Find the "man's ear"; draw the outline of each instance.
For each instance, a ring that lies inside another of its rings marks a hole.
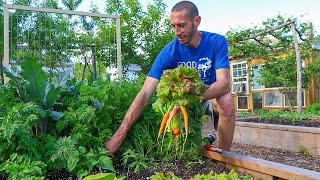
[[[201,21],[201,16],[197,16],[194,18],[194,22],[197,27],[200,25]]]

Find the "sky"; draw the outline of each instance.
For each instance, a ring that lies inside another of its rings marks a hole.
[[[190,0],[197,5],[202,20],[199,29],[201,30],[225,34],[228,30],[233,29],[249,28],[256,26],[260,26],[262,22],[269,18],[273,18],[280,14],[286,17],[294,16],[300,19],[304,22],[312,22],[315,30],[320,34],[320,0],[245,0]],[[91,0],[83,0],[79,10],[85,11],[89,11]],[[172,6],[180,0],[163,0],[167,6],[167,13],[168,17]],[[100,12],[102,12],[105,5],[104,0],[96,0],[92,2],[100,7]],[[153,2],[150,0],[138,0],[145,6]]]

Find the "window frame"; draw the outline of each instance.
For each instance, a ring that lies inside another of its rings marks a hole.
[[[240,93],[248,95],[249,93],[249,84],[248,77],[249,79],[248,70],[248,65],[247,61],[238,61],[240,62],[236,62],[230,63],[231,67],[231,82],[232,80],[231,89],[231,93],[234,94],[240,94]],[[246,90],[245,92],[239,91],[234,91],[234,84],[244,84]],[[239,72],[242,71],[245,75],[246,76],[238,77],[234,77],[234,70],[236,69],[238,73]],[[241,81],[241,78],[245,78],[247,80],[243,81],[235,82],[235,79],[240,79]],[[241,68],[240,71],[238,70],[239,68],[234,68],[235,65],[238,65],[241,64]],[[243,69],[243,64],[245,65],[244,70]]]

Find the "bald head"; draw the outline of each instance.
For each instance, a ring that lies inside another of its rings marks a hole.
[[[178,12],[185,11],[190,19],[192,19],[199,15],[198,10],[195,4],[189,1],[181,1],[179,2],[173,6],[172,10],[171,8],[171,13],[176,12]]]

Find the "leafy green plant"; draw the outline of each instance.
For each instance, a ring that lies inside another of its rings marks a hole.
[[[65,167],[70,172],[76,172],[79,179],[80,178],[86,175],[92,171],[94,167],[105,170],[109,170],[110,171],[115,172],[112,161],[110,157],[106,156],[107,151],[103,148],[99,148],[98,150],[88,150],[84,147],[78,145],[77,141],[69,137],[59,138],[56,144],[56,146],[51,158],[54,164],[59,165],[56,168],[60,169]]]
[[[228,174],[224,173],[216,173],[211,171],[210,173],[206,174],[202,174],[194,175],[196,176],[189,178],[192,180],[217,180],[240,180],[238,179],[244,180],[248,180],[252,179],[251,177],[247,176],[238,176],[238,175],[234,169],[232,169]],[[161,172],[157,172],[157,173],[149,178],[152,180],[180,180],[183,179],[175,175],[171,172],[165,173]]]
[[[122,177],[116,177],[116,175],[112,173],[98,173],[98,174],[86,176],[84,179],[85,180],[123,180],[126,178]]]
[[[122,161],[124,165],[128,165],[129,170],[130,169],[133,169],[135,173],[137,173],[141,170],[143,169],[147,169],[148,167],[148,160],[143,154],[139,153],[136,152],[130,149],[127,150],[127,151],[122,154]]]
[[[320,103],[315,103],[310,105],[309,104],[306,108],[306,111],[316,115],[320,116]]]
[[[194,161],[189,161],[186,163],[186,167],[189,169],[193,169],[192,168],[197,165],[202,165],[206,162],[200,158],[198,160]]]
[[[43,175],[44,175],[46,171],[45,170],[46,165],[42,162],[40,161],[34,161],[27,157],[28,156],[20,155],[16,154],[18,153],[15,153],[11,154],[9,159],[4,162],[0,164],[0,171],[5,172],[6,172],[9,178],[12,179],[44,179]]]
[[[56,102],[59,96],[61,89],[61,84],[54,84],[49,81],[49,79],[41,68],[40,64],[34,59],[27,59],[22,62],[21,67],[21,73],[14,72],[12,69],[7,69],[6,74],[10,79],[9,83],[13,86],[19,98],[24,102],[33,102],[37,104],[41,107],[44,112],[39,125],[41,126],[40,131],[46,131],[47,123],[46,118],[50,117],[54,120],[60,120],[64,115],[60,112],[54,111],[53,108],[54,103]]]
[[[312,113],[303,111],[299,114],[295,113],[296,112],[281,111],[275,112],[259,111],[255,111],[254,113],[258,118],[259,116],[259,121],[263,122],[266,121],[272,121],[276,123],[279,122],[286,122],[294,124],[295,122],[302,121],[306,121],[312,119],[312,118],[318,116]]]
[[[158,172],[156,173],[156,174],[150,177],[150,180],[181,180],[183,179],[179,177],[173,174],[175,173],[171,172],[166,173]]]
[[[232,169],[228,174],[224,173],[218,173],[210,172],[209,174],[203,175],[197,175],[191,178],[191,180],[197,180],[202,179],[206,180],[206,179],[210,180],[209,179],[228,180],[236,180],[243,179],[248,180],[252,178],[248,176],[238,176],[238,175],[234,169]]]
[[[1,140],[0,147],[0,160],[4,160],[9,158],[10,154],[16,152],[23,152],[27,154],[32,157],[39,157],[37,151],[38,140],[36,139],[37,131],[33,131],[36,130],[39,122],[38,113],[39,110],[37,106],[32,103],[28,103],[26,104],[17,104],[10,109],[6,116],[0,118],[0,142]]]
[[[10,153],[16,153],[20,156],[28,155],[31,164],[41,159],[44,164],[42,173],[48,170],[60,170],[64,168],[68,171],[76,174],[80,178],[89,173],[96,167],[101,171],[106,170],[114,172],[112,161],[110,157],[106,156],[107,152],[103,147],[103,142],[112,132],[108,124],[112,124],[112,120],[99,115],[103,111],[105,110],[98,100],[92,99],[91,96],[82,101],[85,94],[81,94],[79,86],[74,82],[69,82],[68,87],[62,92],[59,87],[47,86],[45,89],[43,84],[51,84],[44,75],[39,65],[25,65],[22,66],[22,73],[12,78],[12,81],[3,90],[7,91],[14,90],[14,92],[20,94],[17,98],[22,103],[13,105],[13,107],[7,107],[8,111],[0,117],[0,159],[4,162],[3,167],[4,172],[9,173],[10,168],[9,164]],[[59,114],[53,109],[58,109],[66,115],[55,118]],[[115,87],[115,84],[109,83],[108,86]],[[33,78],[39,75],[39,80]],[[30,68],[25,72],[23,68]],[[16,82],[18,86],[11,84]],[[100,119],[96,119],[98,114]],[[103,140],[100,136],[104,136]]]
[[[300,145],[298,149],[298,152],[303,155],[305,156],[309,156],[309,152],[307,148],[305,146],[301,145]]]

